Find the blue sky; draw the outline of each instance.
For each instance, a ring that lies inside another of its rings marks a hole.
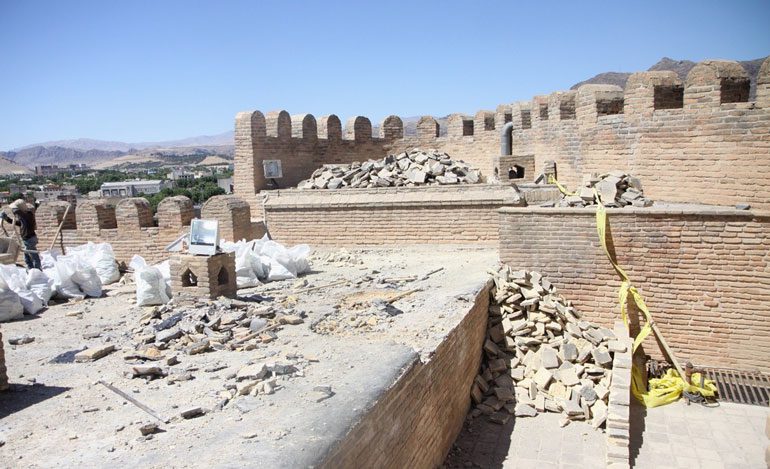
[[[476,111],[562,89],[602,71],[634,71],[646,69],[662,57],[697,60],[709,58],[752,59],[770,54],[770,1],[615,2],[413,1],[366,2],[304,1],[66,1],[0,0],[0,151],[40,141],[80,137],[135,142],[173,139],[230,130],[237,111],[285,109],[291,113],[364,115],[377,122],[390,113],[405,116]]]

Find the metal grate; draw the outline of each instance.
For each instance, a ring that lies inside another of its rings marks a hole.
[[[699,368],[705,372],[707,378],[715,381],[717,385],[720,400],[727,402],[763,406],[767,407],[770,401],[770,376],[757,372],[747,372],[714,368]]]

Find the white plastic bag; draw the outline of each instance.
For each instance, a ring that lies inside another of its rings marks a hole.
[[[5,281],[0,276],[0,322],[5,322],[20,318],[23,316],[23,307],[17,294],[11,290]]]
[[[28,289],[32,291],[42,302],[43,306],[47,306],[50,299],[53,294],[54,279],[51,278],[42,271],[37,269],[30,269],[27,274],[26,284]]]
[[[237,288],[244,288],[256,286],[260,284],[259,277],[259,272],[255,271],[255,265],[261,272],[261,262],[255,262],[255,258],[258,259],[253,250],[253,242],[246,242],[242,240],[234,243],[224,241],[219,244],[224,252],[233,252],[235,255],[235,260],[236,280]]]
[[[115,282],[120,279],[120,274],[111,245],[107,243],[97,243],[89,242],[86,244],[69,248],[67,256],[75,257],[94,268],[103,286]]]
[[[54,278],[57,296],[67,299],[83,299],[86,295],[74,281],[72,277],[75,273],[77,268],[74,261],[63,256],[59,256],[56,260],[54,269],[56,273]]]
[[[136,291],[137,305],[142,306],[159,305],[167,303],[170,299],[169,288],[163,273],[158,266],[148,266],[142,256],[134,255],[129,265],[134,271],[134,277],[136,285]],[[168,261],[162,269],[167,270]],[[168,276],[170,279],[170,272]]]
[[[27,277],[25,269],[12,265],[0,265],[0,274],[8,287],[18,295],[24,310],[30,314],[36,314],[39,310],[43,308],[43,303],[41,299],[27,287],[26,278]]]

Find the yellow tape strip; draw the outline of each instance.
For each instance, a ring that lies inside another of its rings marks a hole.
[[[653,318],[642,296],[632,284],[629,277],[610,252],[607,245],[607,235],[608,220],[606,209],[596,188],[594,188],[594,197],[597,203],[596,220],[597,233],[604,252],[621,279],[621,283],[618,293],[618,298],[622,320],[630,332],[627,307],[629,294],[638,308],[644,315],[646,322],[634,340],[632,352],[636,350],[652,331]],[[669,370],[663,378],[649,380],[649,391],[645,390],[643,373],[633,364],[632,369],[632,393],[645,407],[654,407],[674,402],[680,398],[684,390],[691,392],[697,392],[706,397],[713,397],[716,393],[716,387],[713,381],[706,380],[703,388],[688,384],[673,370]],[[548,181],[555,184],[564,195],[576,195],[569,192],[551,176]],[[700,382],[700,376],[697,372],[692,375],[693,382]]]
[[[553,175],[549,175],[548,178],[548,183],[553,184],[555,184],[561,192],[563,194],[567,196],[570,196],[577,195],[577,192],[572,193],[570,192],[553,177]]]

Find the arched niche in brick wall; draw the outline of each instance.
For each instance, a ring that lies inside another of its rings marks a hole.
[[[422,116],[419,120],[417,124],[417,135],[419,139],[428,140],[436,139],[439,135],[439,125],[435,118],[431,116]]]
[[[317,123],[315,117],[311,114],[296,114],[291,116],[292,126],[292,137],[304,139],[309,143],[314,143],[317,141],[318,135]]]
[[[398,116],[394,115],[390,115],[383,120],[380,129],[381,137],[387,140],[395,140],[403,138],[403,123],[402,119]]]
[[[79,201],[75,212],[76,218],[76,225],[79,231],[95,231],[101,229],[117,229],[116,212],[115,206],[108,202],[103,200],[94,200],[84,199]]]
[[[372,126],[370,120],[363,116],[355,116],[357,117],[352,117],[347,121],[345,131],[345,139],[349,140],[353,140],[357,142],[366,142],[372,140]]]
[[[265,116],[266,122],[266,128],[267,136],[273,137],[277,137],[282,140],[289,140],[292,135],[292,124],[291,117],[287,111],[282,110],[280,111],[274,111],[270,112]]]
[[[180,195],[178,196],[168,197],[162,200],[158,205],[157,210],[158,226],[162,229],[173,229],[177,230],[185,226],[189,226],[191,221],[194,216],[194,210],[192,200],[185,196]]]
[[[341,121],[338,116],[332,114],[332,115],[323,116],[318,119],[318,137],[332,141],[340,141],[342,137],[342,130]]]
[[[147,199],[140,197],[124,198],[118,202],[115,211],[117,222],[117,226],[122,230],[132,230],[141,228],[154,226],[151,207]]]
[[[706,60],[695,65],[690,71],[685,82],[685,101],[689,92],[696,92],[705,93],[705,97],[711,96],[712,100],[720,103],[747,102],[749,98],[750,82],[749,76],[741,64],[734,61]]]
[[[230,241],[237,241],[243,239],[249,240],[254,236],[251,223],[251,213],[249,205],[245,201],[234,195],[220,195],[209,198],[201,208],[201,218],[206,219],[216,219],[219,223],[220,238]]]

